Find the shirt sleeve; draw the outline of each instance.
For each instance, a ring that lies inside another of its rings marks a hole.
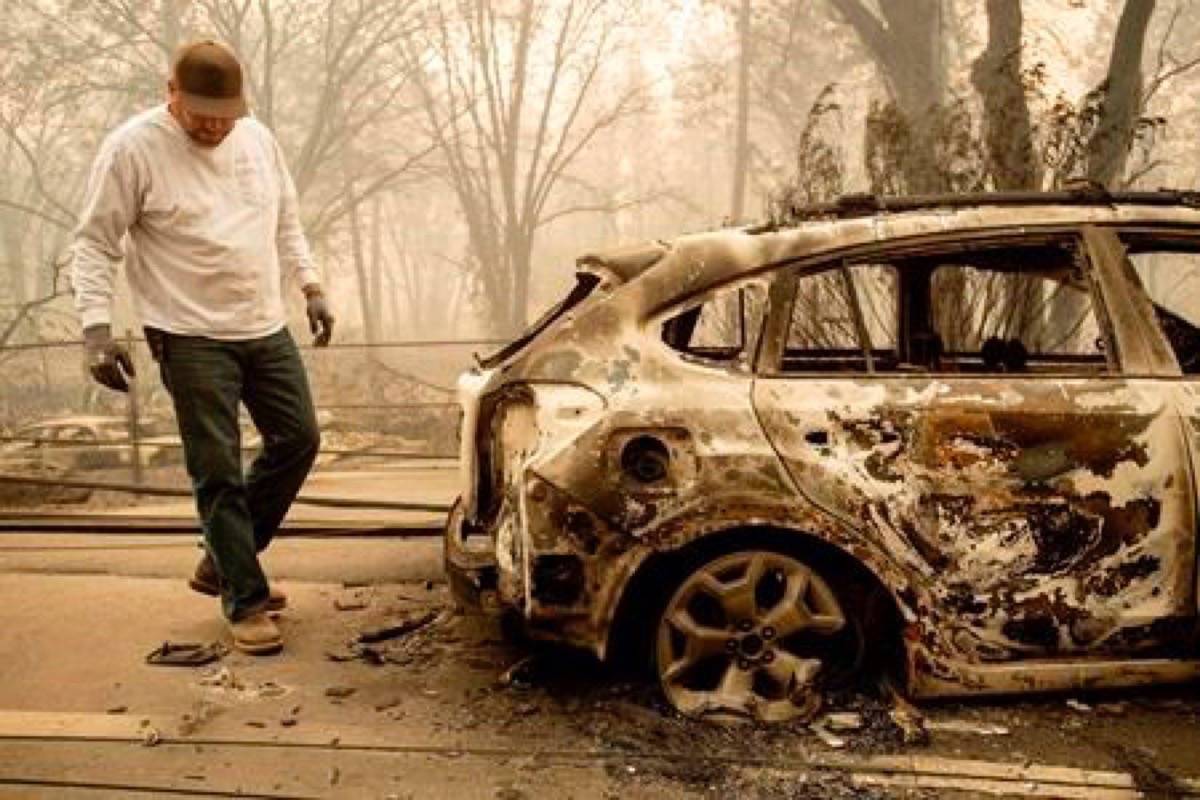
[[[299,203],[295,186],[287,166],[281,147],[272,135],[280,189],[279,210],[276,238],[281,269],[285,272],[293,274],[301,287],[320,282],[320,277],[312,258],[311,251],[299,218]]]
[[[79,223],[76,229],[71,254],[71,276],[76,306],[84,329],[99,324],[111,324],[111,308],[116,268],[123,257],[122,240],[131,225],[138,220],[140,200],[139,178],[132,155],[127,148],[109,140],[103,145],[92,166]]]

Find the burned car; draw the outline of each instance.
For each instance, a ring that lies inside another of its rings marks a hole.
[[[711,232],[581,258],[574,290],[527,333],[462,377],[462,495],[446,524],[446,561],[453,589],[463,602],[518,612],[533,636],[575,644],[606,658],[620,651],[648,658],[669,701],[683,713],[782,720],[811,712],[831,688],[882,666],[914,697],[1006,693],[1189,680],[1200,674],[1197,644],[1196,488],[1200,475],[1200,198],[1171,192],[1109,194],[1085,192],[894,199],[862,197],[798,212],[795,223]]]

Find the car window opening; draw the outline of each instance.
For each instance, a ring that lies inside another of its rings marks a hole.
[[[1077,249],[1067,241],[1046,244],[1005,246],[904,259],[889,263],[846,263],[797,276],[789,331],[781,366],[783,372],[1069,373],[1107,372],[1106,341],[1098,322],[1092,296],[1077,265]]]
[[[1153,305],[1158,322],[1184,374],[1200,374],[1200,240],[1162,235],[1128,233],[1121,235],[1127,254]]]
[[[843,264],[825,271],[797,276],[783,359],[783,370],[803,372],[869,372],[894,370],[898,363],[897,319],[898,277],[892,266],[869,264]]]
[[[662,335],[665,344],[684,355],[710,362],[725,363],[734,361],[745,353],[753,320],[759,319],[763,303],[748,285],[720,291],[708,300],[689,308],[669,319],[663,324]]]

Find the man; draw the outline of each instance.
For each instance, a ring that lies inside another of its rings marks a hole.
[[[319,347],[328,343],[334,325],[298,217],[296,192],[278,145],[268,129],[247,115],[241,66],[233,53],[221,44],[203,40],[183,47],[176,56],[167,85],[168,103],[133,117],[106,139],[94,164],[74,245],[73,280],[90,371],[98,383],[125,392],[135,369],[129,354],[112,336],[110,314],[114,271],[123,254],[132,298],[163,381],[172,397],[207,550],[189,584],[197,591],[220,596],[235,647],[249,653],[276,653],[282,646],[281,634],[268,613],[286,605],[285,595],[269,586],[257,556],[269,543],[308,474],[319,447],[319,434],[304,367],[286,325],[282,286],[285,269],[295,278],[306,296],[308,318]],[[244,403],[263,438],[263,452],[242,477],[238,403]]]

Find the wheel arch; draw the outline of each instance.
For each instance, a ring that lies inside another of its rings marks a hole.
[[[676,549],[655,552],[644,559],[626,581],[615,606],[606,647],[606,657],[625,666],[641,669],[649,662],[649,647],[659,614],[690,570],[716,557],[741,550],[759,548],[779,551],[803,560],[815,569],[829,582],[847,584],[867,590],[860,595],[850,595],[854,613],[867,613],[866,625],[873,629],[891,627],[880,631],[882,667],[907,682],[908,672],[904,640],[905,617],[902,602],[893,588],[868,564],[829,540],[802,530],[770,525],[725,527],[697,538]],[[839,600],[847,600],[847,589],[838,590]],[[863,601],[861,605],[853,604],[854,599]]]

